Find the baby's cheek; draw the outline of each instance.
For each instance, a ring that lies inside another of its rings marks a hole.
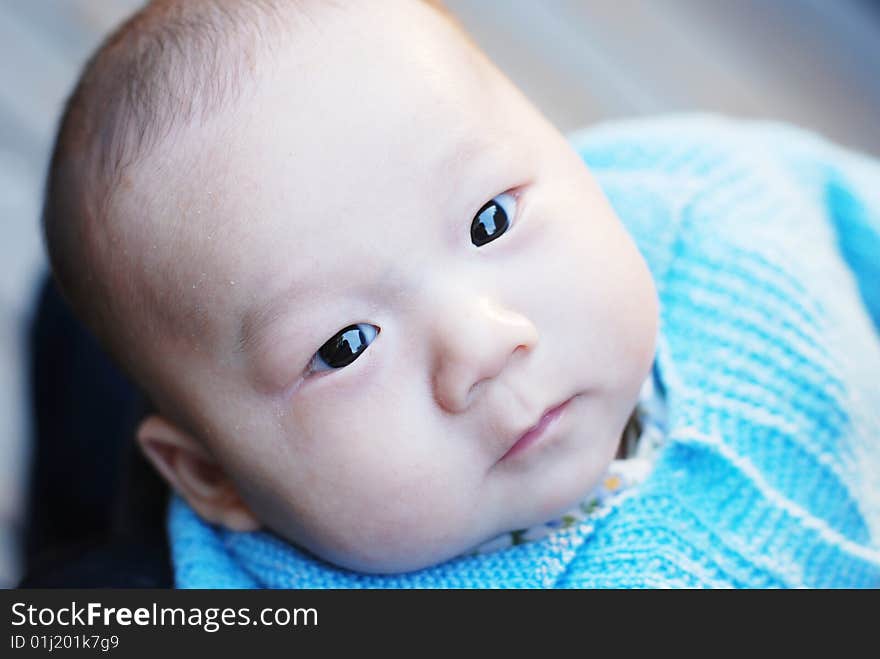
[[[630,244],[620,261],[625,265],[621,278],[621,333],[626,339],[626,353],[633,368],[637,371],[647,371],[654,356],[659,320],[659,310],[656,289],[651,275],[644,260],[627,236],[626,242]]]
[[[414,569],[451,557],[484,538],[473,538],[476,516],[481,512],[480,487],[485,470],[478,461],[479,445],[470,437],[457,437],[436,413],[430,393],[410,384],[415,380],[395,372],[382,378],[381,386],[363,385],[354,399],[335,397],[328,391],[320,400],[281,419],[275,436],[251,449],[260,452],[261,468],[252,474],[252,500],[262,521],[282,537],[336,564],[369,572]]]
[[[600,244],[593,245],[592,264],[595,272],[591,280],[596,287],[593,291],[591,315],[594,323],[602,323],[598,330],[610,379],[609,384],[614,388],[632,389],[633,382],[644,378],[653,356],[657,327],[657,301],[653,282],[643,258],[617,218],[610,211]]]
[[[367,571],[412,569],[443,555],[467,529],[470,522],[469,513],[474,507],[468,498],[469,485],[449,477],[441,464],[397,463],[386,459],[384,466],[375,462],[361,463],[358,473],[348,469],[343,487],[327,495],[333,499],[322,517],[322,534],[327,540],[327,550],[339,562]]]

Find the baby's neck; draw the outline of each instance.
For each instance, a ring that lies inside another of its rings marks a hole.
[[[638,404],[633,410],[623,429],[616,454],[614,459],[625,459],[634,455],[637,443],[642,431],[642,424]]]

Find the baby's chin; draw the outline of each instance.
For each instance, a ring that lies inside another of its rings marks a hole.
[[[352,551],[341,551],[337,549],[321,548],[313,552],[324,561],[345,569],[364,574],[398,574],[416,571],[441,564],[469,552],[472,548],[479,545],[480,541],[469,540],[452,543],[434,542],[424,543],[408,542],[402,546],[398,543],[392,544],[371,543]]]
[[[302,548],[323,561],[344,569],[364,574],[400,574],[432,567],[469,553],[477,546],[499,535],[494,529],[481,529],[466,528],[466,524],[459,524],[459,528],[449,529],[428,525],[415,529],[412,524],[385,525],[373,524],[369,528],[323,529],[311,538],[294,538],[278,533],[282,538],[295,545]],[[317,540],[317,535],[323,536],[323,540]]]
[[[473,553],[475,549],[503,534],[551,521],[572,508],[593,489],[594,484],[581,482],[580,486],[550,498],[515,519],[509,516],[489,526],[464,530],[457,529],[447,531],[437,528],[424,528],[416,530],[401,531],[401,527],[390,528],[384,533],[370,535],[381,539],[369,541],[357,541],[357,533],[345,534],[346,540],[326,543],[300,543],[292,539],[287,540],[306,548],[313,554],[324,561],[344,569],[365,574],[399,574],[430,568]]]

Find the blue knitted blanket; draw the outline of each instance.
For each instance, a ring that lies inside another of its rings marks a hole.
[[[362,575],[331,566],[267,533],[234,533],[206,525],[178,498],[171,503],[169,526],[177,587],[880,587],[880,163],[801,130],[779,123],[734,120],[714,115],[692,114],[604,123],[569,136],[645,255],[657,285],[662,310],[656,366],[668,403],[668,437],[649,478],[599,514],[544,539],[488,554],[458,558],[436,566],[403,575]]]

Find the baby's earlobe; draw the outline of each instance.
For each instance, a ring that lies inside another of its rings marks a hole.
[[[163,417],[153,414],[142,422],[137,431],[137,440],[144,454],[175,492],[180,496],[206,521],[224,526],[234,531],[255,531],[261,526],[248,506],[240,497],[233,483],[222,466],[200,442]]]
[[[229,505],[224,508],[221,519],[218,521],[229,530],[243,532],[252,532],[260,529],[261,525],[248,506],[240,499],[236,492],[235,497],[236,501],[231,501]]]

